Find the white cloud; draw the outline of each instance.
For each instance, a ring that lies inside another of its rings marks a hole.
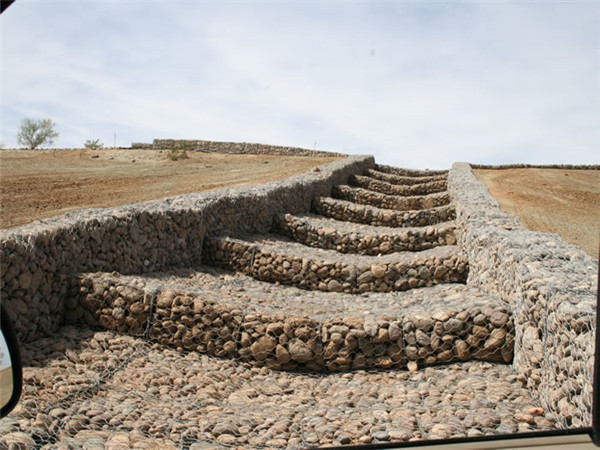
[[[57,121],[61,135],[55,145],[76,146],[93,137],[111,143],[115,130],[121,145],[163,137],[173,137],[256,142],[314,147],[357,153],[373,153],[380,162],[413,167],[449,167],[454,160],[488,163],[524,162],[549,163],[600,163],[598,136],[598,13],[594,3],[331,3],[110,3],[32,3],[16,2],[2,17],[2,141],[13,146],[19,122],[25,116],[51,116]]]

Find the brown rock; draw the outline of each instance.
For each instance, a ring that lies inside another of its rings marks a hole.
[[[33,279],[33,275],[29,272],[25,272],[20,275],[18,280],[19,284],[19,287],[24,290],[27,290],[31,285]]]
[[[26,449],[35,447],[35,442],[30,436],[23,432],[11,432],[6,434],[0,438],[0,444],[6,445],[5,449],[6,448],[15,449]]]
[[[508,323],[509,318],[507,314],[501,311],[497,310],[492,313],[490,317],[490,321],[494,326],[499,328],[502,327]]]
[[[419,368],[417,363],[414,361],[410,361],[407,365],[407,369],[412,373],[417,372]]]
[[[487,328],[482,326],[477,325],[473,327],[473,335],[477,337],[479,339],[486,339],[489,335],[490,334]]]
[[[490,337],[486,341],[484,345],[485,350],[492,351],[496,350],[504,345],[505,341],[506,334],[506,330],[499,328],[495,328],[491,333]]]
[[[250,348],[251,352],[255,359],[261,361],[267,358],[275,348],[277,344],[277,340],[270,336],[262,336],[256,341],[252,344]]]
[[[464,324],[463,322],[457,319],[453,318],[451,318],[444,324],[444,328],[446,332],[451,333],[456,333],[460,332],[463,328]]]
[[[339,292],[343,290],[343,287],[341,283],[334,279],[332,279],[327,285],[327,290],[330,292]]]
[[[452,353],[450,350],[446,350],[437,355],[437,360],[441,362],[447,362],[451,360],[452,358]]]
[[[324,350],[323,356],[328,359],[333,359],[331,358],[335,357],[339,350],[337,346],[334,342],[330,341],[327,345]]]
[[[377,344],[386,342],[390,340],[389,331],[385,328],[379,328],[377,337],[376,337],[371,341],[376,344]]]
[[[466,342],[460,339],[457,339],[454,344],[454,351],[458,357],[458,358],[462,360],[466,360],[470,357],[469,346]]]
[[[386,270],[386,266],[382,264],[376,264],[371,267],[371,272],[374,277],[378,279],[384,278]]]
[[[132,314],[137,315],[141,314],[144,310],[144,307],[143,303],[139,302],[136,302],[132,304],[129,309],[131,313]]]
[[[197,298],[193,301],[192,311],[196,314],[199,314],[203,312],[205,306],[201,299]]]
[[[430,345],[431,341],[430,336],[426,333],[419,329],[417,329],[415,335],[416,333],[416,340],[419,345],[423,347]]]
[[[434,273],[434,277],[436,280],[440,280],[441,279],[445,276],[448,271],[448,268],[444,266],[439,266],[435,269]]]
[[[384,242],[380,245],[379,249],[381,253],[385,254],[389,253],[392,248],[391,242],[387,241],[385,242]]]
[[[274,322],[276,323],[270,323],[267,327],[267,333],[270,334],[277,335],[277,336],[283,333],[284,329],[284,327],[283,323],[279,322]]]
[[[393,366],[393,362],[391,358],[388,356],[381,356],[376,358],[375,359],[375,363],[376,367],[380,368],[387,369],[391,368]]]
[[[288,344],[288,351],[292,359],[298,362],[305,363],[311,360],[314,355],[306,343],[299,339],[292,339]]]
[[[156,306],[159,308],[169,308],[172,306],[174,297],[176,293],[172,291],[162,291],[158,296],[156,300]]]
[[[224,353],[229,354],[231,354],[235,352],[237,346],[235,342],[233,341],[228,341],[223,345],[223,349]]]
[[[388,331],[389,337],[391,341],[394,341],[398,339],[401,335],[401,329],[398,323],[396,322],[392,322],[389,326]]]
[[[365,355],[358,353],[354,358],[352,367],[354,368],[352,369],[361,369],[365,368],[367,363],[367,359]]]

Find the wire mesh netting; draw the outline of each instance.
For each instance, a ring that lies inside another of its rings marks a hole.
[[[466,437],[588,426],[591,421],[595,300],[588,288],[593,281],[582,268],[577,287],[560,288],[517,273],[521,285],[509,295],[495,288],[505,280],[480,271],[476,283],[469,280],[471,264],[461,230],[444,173],[406,171],[378,166],[350,180],[356,186],[334,189],[339,198],[316,198],[314,214],[276,215],[272,235],[206,236],[201,244],[203,265],[135,275],[103,272],[73,274],[72,288],[64,297],[64,319],[58,331],[23,345],[24,391],[19,406],[0,423],[0,445],[11,448],[162,448],[195,449],[219,446],[239,448],[288,448]],[[488,256],[486,264],[502,266],[500,252]],[[384,209],[402,204],[407,210]],[[519,264],[538,264],[524,259]]]

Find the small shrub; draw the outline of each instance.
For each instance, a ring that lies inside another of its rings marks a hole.
[[[182,159],[189,159],[189,157],[186,149],[175,149],[173,148],[169,150],[167,154],[167,158],[173,161],[176,161]]]
[[[95,139],[97,140],[86,140],[85,144],[84,145],[85,149],[95,150],[102,149],[103,147],[103,143],[101,143],[99,139]]]

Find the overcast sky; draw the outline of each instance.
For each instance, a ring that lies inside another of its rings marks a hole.
[[[82,147],[86,139],[97,139],[112,146],[115,132],[119,147],[160,138],[178,138],[267,143],[345,152],[374,154],[378,162],[416,168],[448,168],[455,160],[479,163],[600,164],[599,119],[600,7],[598,1],[484,2],[192,2],[33,1],[19,0],[1,15],[1,140],[7,148],[16,146],[16,135],[22,118],[53,118],[60,134],[53,147]]]

